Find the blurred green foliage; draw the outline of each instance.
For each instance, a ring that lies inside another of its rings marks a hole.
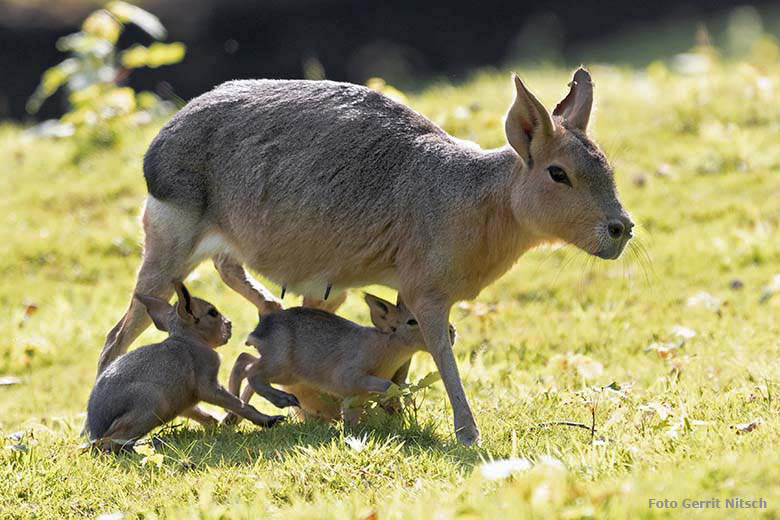
[[[137,93],[132,88],[119,85],[134,68],[145,67],[154,68],[179,62],[185,57],[185,47],[181,42],[167,43],[155,42],[148,46],[136,44],[127,49],[118,49],[118,40],[126,24],[133,23],[156,40],[166,38],[166,30],[156,16],[136,6],[117,0],[90,14],[84,21],[80,31],[60,38],[57,43],[58,50],[70,54],[68,58],[45,71],[37,88],[27,103],[27,111],[36,113],[45,101],[61,88],[67,89],[69,111],[57,121],[46,121],[31,130],[36,135],[63,137],[77,135],[87,144],[112,144],[123,127],[145,124],[172,111],[173,107],[153,93],[146,91]]]

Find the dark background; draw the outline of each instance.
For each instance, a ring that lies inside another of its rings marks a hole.
[[[374,75],[402,88],[413,89],[422,82],[441,77],[454,81],[465,78],[469,70],[479,67],[543,61],[571,64],[599,59],[642,65],[659,48],[677,47],[680,52],[694,44],[693,30],[676,43],[659,29],[668,20],[708,21],[742,3],[724,0],[679,1],[659,0],[648,2],[617,0],[594,2],[581,0],[545,1],[430,1],[397,0],[387,1],[349,0],[149,0],[136,3],[158,15],[168,30],[168,41],[182,41],[188,46],[185,61],[170,67],[137,70],[126,80],[131,86],[189,99],[228,79],[260,77],[303,78],[305,64],[320,62],[328,79],[362,82]],[[28,119],[23,107],[45,69],[65,58],[54,46],[59,37],[78,30],[81,20],[100,3],[93,0],[47,1],[0,0],[0,118]],[[615,35],[644,32],[648,43],[635,52],[612,45],[597,45],[601,41],[615,41]],[[36,119],[58,116],[62,111],[64,101],[56,96],[46,102]],[[123,34],[120,48],[135,42],[148,43],[149,37],[132,26]],[[760,8],[775,2],[752,2]]]

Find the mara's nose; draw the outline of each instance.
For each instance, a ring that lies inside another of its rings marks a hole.
[[[626,219],[625,222],[617,219],[609,222],[607,228],[609,234],[611,238],[616,240],[622,238],[627,235],[630,238],[632,235],[632,229],[634,225],[630,220]]]

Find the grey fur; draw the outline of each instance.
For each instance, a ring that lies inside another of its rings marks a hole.
[[[118,358],[99,376],[89,398],[87,414],[87,431],[90,442],[104,450],[132,449],[133,443],[153,429],[180,415],[190,417],[207,424],[216,424],[217,420],[199,410],[196,405],[201,401],[212,403],[233,411],[261,426],[270,426],[283,418],[267,416],[244,404],[220,385],[217,379],[221,359],[213,349],[226,343],[230,336],[230,324],[209,302],[190,297],[183,285],[179,285],[180,299],[175,309],[166,302],[157,298],[137,295],[149,311],[158,327],[169,332],[170,336],[161,343],[144,346]]]
[[[509,269],[522,253],[541,243],[563,240],[601,258],[617,258],[628,241],[632,224],[618,200],[610,167],[599,150],[585,135],[594,90],[587,71],[580,69],[554,118],[515,76],[516,98],[506,118],[507,147],[489,151],[451,137],[425,117],[365,87],[326,81],[232,81],[193,100],[171,119],[152,142],[143,165],[150,194],[144,215],[145,251],[135,291],[165,297],[171,293],[170,279],[185,277],[201,260],[212,257],[223,280],[255,305],[264,314],[282,308],[279,300],[245,273],[242,263],[296,293],[318,298],[332,285],[329,301],[304,301],[333,311],[342,302],[347,288],[379,283],[397,289],[418,320],[429,352],[434,356],[452,404],[458,439],[469,444],[479,436],[460,381],[446,329],[452,303],[473,297]],[[109,333],[99,363],[100,372],[149,325],[145,312],[132,302],[124,317]],[[554,182],[546,170],[552,165],[563,167],[571,180],[568,186]],[[616,237],[607,232],[616,221],[625,230]]]
[[[278,406],[300,406],[306,414],[332,419],[332,415],[317,407],[320,401],[330,399],[337,403],[350,405],[342,409],[345,419],[354,421],[361,410],[355,404],[366,397],[369,392],[385,392],[391,385],[393,375],[410,360],[414,353],[425,349],[425,342],[414,316],[401,301],[396,305],[370,294],[365,294],[366,302],[370,308],[373,327],[365,327],[320,309],[297,307],[271,313],[261,318],[255,330],[250,334],[247,344],[257,347],[260,359],[246,354],[239,356],[231,372],[229,390],[247,403],[254,392],[262,395]],[[328,397],[300,402],[291,394],[269,387],[270,383],[292,386],[303,385]],[[240,419],[234,414],[226,416],[226,423],[234,424]],[[450,342],[455,342],[455,329],[450,325]],[[241,381],[246,378],[249,384],[240,394]]]

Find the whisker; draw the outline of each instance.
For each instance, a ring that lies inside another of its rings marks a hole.
[[[654,277],[654,272],[651,258],[640,241],[635,238],[629,244],[629,252],[634,259],[636,260],[642,271],[645,283],[648,287],[652,285],[652,280]]]

